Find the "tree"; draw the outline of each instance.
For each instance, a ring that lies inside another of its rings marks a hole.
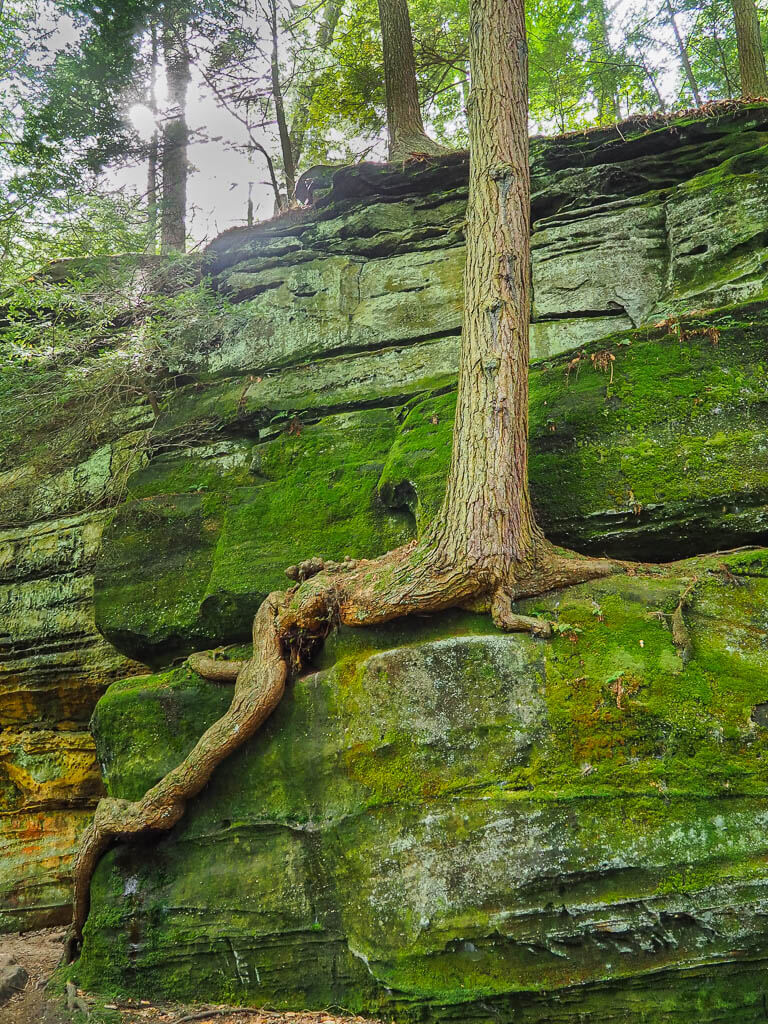
[[[311,129],[313,100],[322,82],[322,69],[313,64],[300,76],[297,87],[293,118],[290,129],[290,143],[294,162],[298,167],[305,150],[307,136]],[[342,10],[342,0],[326,0],[321,22],[315,38],[311,42],[309,48],[315,58],[325,56],[331,47]]]
[[[688,8],[694,19],[689,39],[692,69],[702,93],[708,96],[731,98],[739,93],[736,44],[731,0],[699,0]]]
[[[697,82],[692,69],[688,53],[687,48],[681,36],[672,5],[671,0],[665,0],[665,6],[667,19],[674,36],[682,68],[694,98],[697,107],[702,106],[702,101]]]
[[[383,51],[390,161],[402,160],[413,154],[440,154],[444,148],[427,136],[424,128],[418,94],[412,32],[407,0],[378,0]]]
[[[587,35],[590,45],[590,53],[592,90],[597,104],[598,123],[604,124],[620,121],[620,108],[618,92],[618,85],[623,69],[619,55],[614,53],[609,36],[609,13],[605,0],[590,0],[587,9]]]
[[[188,42],[188,16],[184,8],[166,0],[162,13],[162,45],[167,81],[168,105],[162,128],[162,156],[161,251],[165,254],[175,251],[186,251],[186,216],[188,165],[187,153],[189,133],[186,118],[186,96],[191,75]]]
[[[308,1],[304,4],[282,3],[278,0],[256,0],[252,3],[221,3],[216,0],[207,0],[195,18],[193,48],[197,68],[219,104],[247,130],[249,141],[244,148],[251,154],[258,152],[264,157],[274,194],[276,211],[293,202],[298,168],[308,140],[314,134],[313,100],[328,66],[328,55],[341,11],[341,0],[325,0],[318,26],[313,17],[318,11],[317,5]],[[278,153],[271,155],[268,135],[274,135]],[[282,183],[277,179],[282,169]]]
[[[741,85],[741,93],[743,97],[768,97],[768,75],[766,71],[766,63],[762,43],[760,25],[754,0],[732,0],[738,51]]]
[[[99,802],[93,822],[84,833],[74,866],[75,890],[71,950],[77,945],[88,912],[90,879],[102,854],[116,838],[172,828],[183,816],[186,802],[202,790],[218,764],[252,735],[281,700],[290,666],[298,666],[337,622],[357,626],[373,625],[415,612],[430,612],[458,606],[489,610],[498,627],[551,635],[551,623],[519,615],[513,606],[516,599],[609,574],[616,568],[607,560],[590,560],[552,547],[540,532],[531,507],[527,476],[527,431],[530,280],[529,249],[530,185],[528,158],[527,52],[523,0],[470,0],[470,189],[467,216],[467,266],[465,274],[465,314],[461,345],[457,407],[448,483],[441,511],[420,538],[377,559],[327,564],[317,558],[286,571],[299,583],[289,591],[270,593],[257,612],[253,626],[253,655],[247,662],[221,662],[201,654],[190,656],[190,664],[205,677],[236,681],[230,709],[205,732],[187,758],[136,802],[106,799]]]
[[[147,200],[148,222],[148,238],[147,249],[150,254],[155,254],[157,245],[158,182],[159,134],[157,128],[158,111],[157,94],[158,47],[157,27],[153,22],[150,27],[151,48],[150,53],[150,77],[148,93],[148,107],[153,117],[154,127],[149,141],[147,163]]]

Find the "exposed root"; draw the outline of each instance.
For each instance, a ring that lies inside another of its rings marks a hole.
[[[254,658],[244,663],[237,677],[232,702],[227,712],[206,731],[184,760],[136,802],[107,798],[99,802],[92,822],[83,835],[74,864],[74,891],[73,922],[68,943],[70,958],[80,941],[90,902],[90,881],[102,855],[115,840],[151,831],[168,831],[181,819],[188,801],[203,789],[217,766],[232,752],[253,735],[278,704],[283,694],[288,672],[277,624],[279,605],[284,596],[277,591],[267,597],[254,618],[253,629]],[[217,672],[223,663],[204,657],[201,663]]]
[[[693,594],[699,578],[694,577],[692,581],[680,596],[677,606],[670,616],[670,625],[674,644],[678,650],[684,665],[688,663],[692,656],[692,640],[684,618],[684,610],[691,602]]]
[[[244,661],[232,661],[220,659],[216,659],[205,653],[193,653],[187,658],[187,663],[193,671],[211,681],[234,682],[240,672],[248,662]]]
[[[494,597],[491,609],[491,613],[494,624],[499,628],[508,631],[530,632],[532,635],[544,638],[551,638],[553,634],[552,624],[547,620],[522,615],[515,612],[512,605],[512,600],[509,594],[499,589]]]
[[[83,835],[74,866],[74,911],[69,943],[70,959],[78,948],[89,908],[90,881],[102,855],[115,841],[143,833],[168,831],[182,818],[188,800],[200,792],[220,762],[252,736],[281,701],[290,667],[302,667],[316,646],[337,623],[355,626],[379,624],[414,612],[435,612],[452,607],[480,606],[490,610],[498,627],[550,638],[553,629],[549,622],[518,614],[512,605],[517,599],[593,579],[616,571],[616,563],[573,556],[542,541],[530,561],[513,567],[514,571],[496,572],[489,566],[448,565],[438,545],[414,542],[376,559],[336,563],[313,559],[293,568],[301,583],[290,591],[270,593],[253,619],[253,657],[245,662],[222,661],[203,653],[190,656],[187,663],[202,676],[219,681],[236,681],[230,709],[206,731],[184,760],[136,802],[108,798],[100,801],[93,821]]]

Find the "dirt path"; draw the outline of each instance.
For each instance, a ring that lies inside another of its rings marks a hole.
[[[0,1021],[5,1024],[69,1024],[71,1018],[64,1009],[63,1001],[55,1002],[49,999],[42,988],[51,976],[61,959],[65,932],[63,929],[47,929],[20,935],[0,935],[0,955],[9,956],[29,973],[29,978],[25,989],[0,1007]]]
[[[44,986],[58,965],[62,954],[65,930],[57,928],[15,935],[0,935],[0,959],[4,956],[10,957],[28,972],[29,978],[25,989],[0,1006],[0,1023],[5,1024],[72,1024],[73,1020],[83,1021],[83,1014],[75,1015],[67,1010],[65,997],[46,994]],[[280,1013],[264,1010],[245,1010],[222,1006],[203,1005],[157,1004],[137,1000],[113,1002],[92,998],[86,993],[79,993],[90,1007],[92,1024],[202,1024],[382,1024],[353,1016],[336,1017],[326,1012]]]

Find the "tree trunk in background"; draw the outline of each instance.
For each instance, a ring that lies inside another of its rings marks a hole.
[[[589,9],[589,34],[594,60],[602,64],[599,78],[598,113],[598,123],[603,124],[621,121],[620,105],[615,82],[615,70],[611,69],[615,59],[609,36],[609,14],[604,0],[595,0]]]
[[[277,0],[270,0],[270,27],[272,38],[272,48],[270,65],[272,92],[281,147],[286,191],[286,200],[289,205],[294,201],[295,193],[295,167],[291,141],[285,113],[283,96],[279,68],[279,30],[277,4]]]
[[[157,253],[158,173],[159,139],[156,125],[158,112],[156,90],[158,55],[157,29],[154,23],[151,28],[151,62],[149,98],[149,107],[152,113],[155,125],[149,145],[148,160],[147,189],[148,223],[148,235],[147,252],[153,255]]]
[[[420,109],[416,76],[413,40],[407,0],[378,0],[382,37],[390,160],[402,160],[413,154],[444,152],[443,148],[437,144],[426,135]]]
[[[754,0],[732,0],[737,41],[741,82],[741,93],[743,97],[768,97],[768,76],[766,72],[766,62],[762,44],[760,25]]]
[[[713,18],[713,25],[712,34],[714,43],[719,57],[728,98],[733,98],[734,93],[734,89],[729,70],[727,58],[724,50],[723,43],[717,31],[717,22]]]
[[[173,251],[184,252],[186,247],[186,213],[188,162],[187,158],[188,130],[186,119],[186,104],[187,90],[190,79],[190,59],[187,44],[187,24],[185,16],[176,14],[166,6],[163,13],[162,42],[167,81],[168,105],[162,132],[162,198],[161,221],[161,251],[165,254]]]
[[[677,45],[678,51],[685,76],[692,91],[697,108],[702,106],[702,102],[697,83],[691,66],[686,47],[683,41],[678,28],[673,9],[671,5],[671,0],[665,0],[668,21],[673,31]]]
[[[530,283],[528,121],[528,64],[523,0],[470,0],[470,63],[472,76],[469,103],[470,175],[466,227],[467,259],[464,281],[465,308],[460,353],[458,394],[451,464],[445,498],[435,531],[436,545],[448,562],[497,576],[529,567],[542,536],[535,523],[529,494],[527,464]]]
[[[297,100],[290,130],[290,138],[294,167],[298,167],[305,147],[307,131],[309,124],[312,102],[320,82],[319,74],[313,74],[308,80],[299,83],[297,91]],[[323,14],[322,22],[317,34],[314,49],[323,53],[329,49],[332,43],[342,8],[342,0],[327,0]]]

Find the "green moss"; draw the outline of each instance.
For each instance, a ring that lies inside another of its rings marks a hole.
[[[410,515],[388,512],[377,497],[376,484],[394,432],[395,414],[389,410],[370,410],[327,418],[316,424],[303,425],[297,421],[267,444],[223,444],[209,459],[176,459],[154,464],[130,481],[135,498],[122,506],[105,534],[105,552],[96,577],[95,615],[100,629],[116,645],[150,662],[225,640],[247,639],[254,612],[269,591],[286,586],[285,567],[315,554],[337,559],[381,553],[409,539],[413,532]],[[189,493],[191,479],[197,483],[195,493]]]
[[[607,551],[657,558],[708,547],[702,533],[711,529],[718,545],[760,535],[768,523],[764,506],[768,494],[763,413],[768,387],[765,339],[768,332],[768,307],[761,303],[682,318],[683,340],[663,327],[626,332],[586,347],[578,365],[567,373],[570,355],[531,367],[529,479],[541,523],[552,539],[586,551]],[[446,394],[410,406],[383,469],[378,489],[392,507],[408,507],[422,529],[440,506],[450,457],[455,396]],[[600,350],[613,353],[613,380],[594,366],[589,355]],[[714,327],[716,343],[704,332]]]
[[[298,1006],[342,1005],[403,1020],[484,1020],[489,1005],[502,1021],[549,1022],[556,1007],[562,1021],[608,1021],[619,1006],[626,1020],[687,1022],[692,1004],[702,1020],[750,1020],[758,988],[745,963],[763,964],[768,937],[756,908],[768,890],[764,797],[768,764],[768,729],[753,710],[767,700],[768,552],[761,550],[689,559],[670,573],[650,568],[526,602],[523,610],[556,618],[562,628],[551,642],[499,635],[484,618],[459,612],[367,630],[344,629],[331,639],[320,672],[296,681],[261,733],[223,765],[174,831],[148,849],[120,848],[102,862],[94,883],[93,907],[79,970],[88,985],[122,991]],[[129,795],[167,768],[166,748],[179,752],[215,711],[209,686],[177,670],[151,679],[129,680],[108,691],[94,719],[113,793]],[[686,589],[685,618],[693,646],[686,662],[674,643],[668,619]],[[687,972],[702,967],[710,980],[692,997]]]
[[[206,681],[185,666],[163,674],[133,677],[112,685],[97,705],[90,727],[97,740],[97,751],[105,784],[110,795],[132,800],[138,799],[187,755],[205,729],[224,713],[231,700],[231,687]],[[107,738],[117,734],[123,735],[126,746],[117,757]]]

